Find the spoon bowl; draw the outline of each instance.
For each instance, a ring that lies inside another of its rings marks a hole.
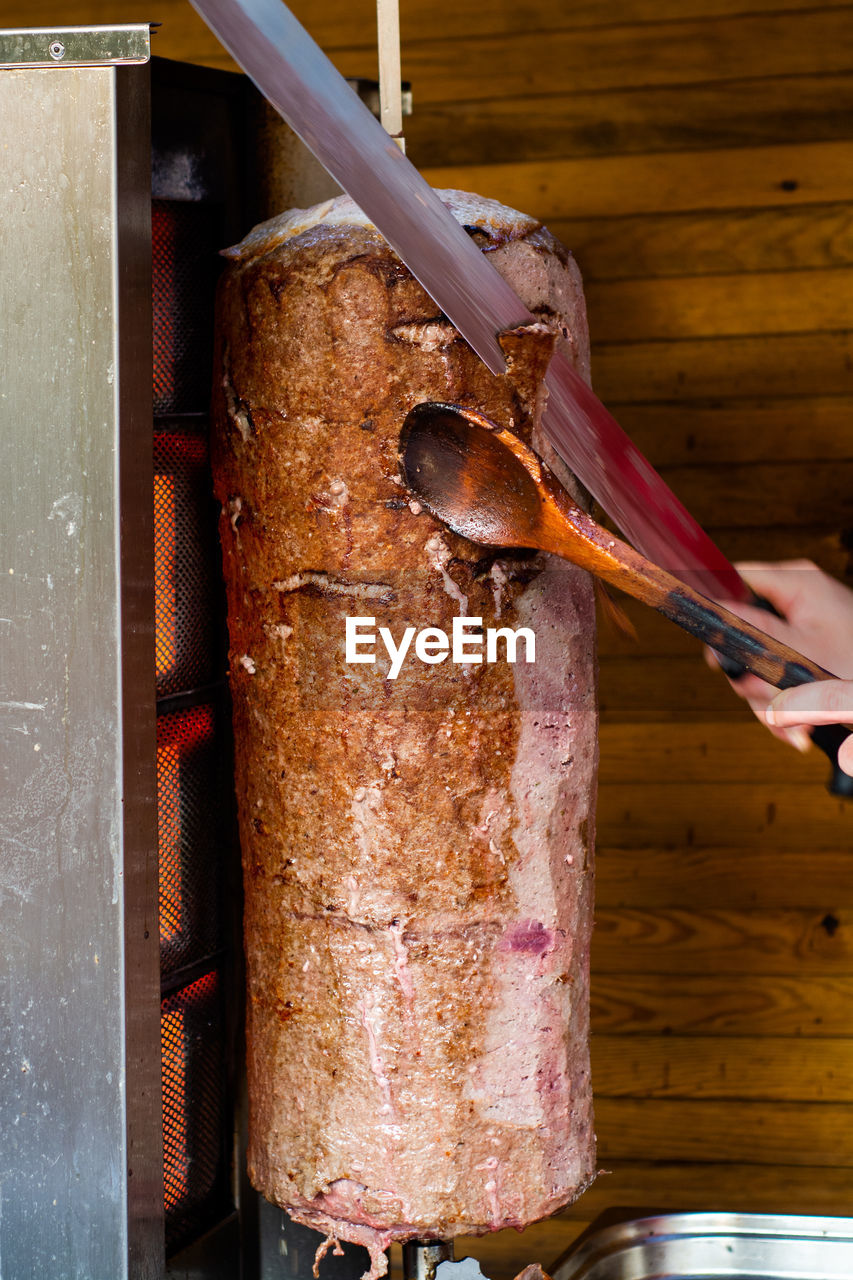
[[[403,480],[425,506],[459,535],[484,545],[537,547],[543,503],[535,479],[508,442],[522,443],[476,411],[428,401],[415,407],[406,418],[400,438],[400,467]],[[489,492],[489,502],[482,501],[485,491]]]

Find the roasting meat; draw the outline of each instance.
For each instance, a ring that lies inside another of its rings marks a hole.
[[[588,377],[588,344],[580,278],[571,256],[535,221],[487,200],[446,191],[442,196],[539,321],[502,336],[508,373],[492,376],[347,197],[264,224],[231,252],[218,299],[214,466],[228,598],[237,788],[245,882],[251,1178],[264,1195],[328,1237],[366,1243],[378,1276],[388,1243],[524,1227],[577,1197],[595,1174],[588,1050],[588,968],[597,733],[593,590],[586,573],[543,555],[497,552],[453,536],[420,508],[398,479],[397,442],[404,416],[419,401],[435,399],[471,405],[531,443],[572,483],[537,433],[545,369],[556,341],[565,344],[582,374]],[[427,663],[410,654],[391,680],[389,657],[377,646],[374,663],[346,661],[345,621],[357,615],[399,640],[407,627],[452,630],[454,616],[481,618],[484,628],[530,628],[536,636],[535,662]]]

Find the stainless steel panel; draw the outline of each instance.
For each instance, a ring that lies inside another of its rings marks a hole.
[[[552,1269],[553,1280],[758,1280],[849,1280],[853,1275],[853,1219],[803,1216],[712,1214],[678,1214],[634,1220],[595,1231],[573,1249]]]
[[[5,451],[0,483],[0,909],[0,1271],[3,1277],[66,1277],[70,1280],[145,1280],[162,1275],[162,1188],[159,1163],[159,1020],[151,557],[149,175],[146,67],[0,71],[0,114],[4,124],[0,168],[0,426]]]
[[[8,29],[0,32],[0,69],[23,67],[87,66],[91,65],[145,63],[150,55],[150,25],[137,23],[113,27],[67,27],[32,29]]]

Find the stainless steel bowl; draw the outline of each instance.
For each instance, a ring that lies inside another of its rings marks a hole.
[[[591,1231],[553,1267],[553,1280],[853,1280],[853,1219],[788,1215],[748,1215],[721,1213],[691,1213],[642,1218]]]

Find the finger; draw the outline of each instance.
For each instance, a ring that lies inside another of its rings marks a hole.
[[[775,694],[776,690],[762,682],[756,682],[763,689],[767,689],[767,693],[760,692],[756,695],[747,697],[748,705],[759,722],[769,731],[772,736],[803,753],[809,750],[813,744],[809,730],[805,727],[800,725],[789,727],[777,726],[769,723],[766,718],[766,712],[771,700],[771,695]]]
[[[853,681],[831,680],[801,685],[778,694],[768,706],[765,715],[767,723],[779,727],[843,723],[853,720]]]
[[[746,583],[757,595],[765,597],[785,616],[795,613],[803,591],[814,583],[816,576],[823,576],[821,571],[811,560],[799,559],[774,564],[763,562],[742,562],[735,567]]]
[[[789,744],[802,753],[810,749],[812,742],[809,732],[801,726],[787,728],[777,727],[768,723],[765,714],[767,707],[777,691],[771,686],[754,675],[748,674],[735,681],[729,681],[732,688],[739,696],[745,699],[758,720],[762,722],[774,737]],[[705,647],[703,651],[706,663],[713,669],[720,670],[719,655],[712,649]]]
[[[785,617],[779,617],[774,614],[750,604],[739,602],[721,601],[723,605],[740,618],[771,637],[795,647],[795,630]]]
[[[775,694],[775,688],[754,674],[745,671],[744,674],[733,679],[729,678],[729,682],[734,692],[751,703],[755,701],[765,707]],[[720,670],[721,666],[718,653],[709,647],[705,647],[703,653],[706,664],[713,670]]]
[[[846,678],[851,674],[850,644],[837,645],[834,640],[834,630],[828,631],[823,621],[817,626],[794,626],[788,620],[741,602],[721,602],[742,620],[750,624],[770,638],[786,645],[796,653],[820,665],[827,673]],[[846,636],[845,626],[841,625],[838,629]],[[845,661],[841,661],[839,646],[843,651]]]
[[[770,701],[767,697],[748,698],[748,704],[759,722],[769,731],[772,736],[803,753],[810,749],[812,742],[809,730],[802,726],[794,726],[789,728],[779,727],[769,724],[766,719],[766,711]]]

